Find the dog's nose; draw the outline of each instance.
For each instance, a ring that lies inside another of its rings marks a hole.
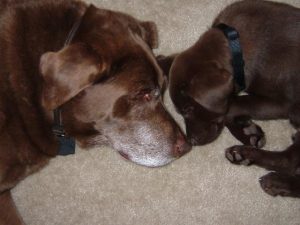
[[[191,145],[187,142],[185,138],[181,132],[178,132],[177,138],[176,142],[174,146],[173,153],[176,158],[178,158],[189,152],[191,149]]]

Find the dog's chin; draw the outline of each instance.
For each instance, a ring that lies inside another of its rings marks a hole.
[[[175,159],[158,160],[160,159],[150,158],[147,158],[143,159],[139,159],[133,160],[131,161],[139,165],[152,168],[165,166],[172,162]]]
[[[153,168],[157,167],[161,167],[167,165],[172,162],[176,158],[167,158],[163,156],[162,157],[140,156],[130,156],[127,154],[121,151],[118,151],[121,156],[125,159],[134,163],[141,166]]]

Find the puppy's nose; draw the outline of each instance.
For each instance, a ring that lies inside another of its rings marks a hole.
[[[175,144],[173,148],[173,153],[176,158],[178,158],[189,152],[191,149],[191,145],[187,142],[185,138],[181,132],[178,132],[177,139]]]

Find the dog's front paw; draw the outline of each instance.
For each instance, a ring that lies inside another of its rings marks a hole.
[[[253,151],[253,147],[247,146],[234,146],[227,149],[226,148],[225,154],[226,158],[232,163],[235,164],[248,166],[252,164],[252,161],[250,155],[251,153],[249,152]]]
[[[265,135],[263,131],[260,126],[256,125],[255,123],[251,123],[249,126],[245,126],[243,129],[244,134],[248,137],[248,143],[243,143],[245,144],[249,144],[253,146],[258,148],[262,148],[266,143],[266,140]]]
[[[262,188],[266,193],[272,196],[279,196],[277,195],[284,196],[290,196],[292,191],[290,185],[288,178],[281,174],[274,172],[272,172],[268,174],[262,177],[261,177],[259,181]]]

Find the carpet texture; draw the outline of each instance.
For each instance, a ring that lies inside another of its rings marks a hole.
[[[57,157],[42,171],[29,177],[14,189],[13,196],[22,215],[28,225],[272,225],[300,225],[300,201],[296,199],[278,197],[274,199],[263,192],[258,183],[258,178],[266,173],[264,169],[253,167],[232,166],[224,157],[224,148],[239,143],[225,129],[220,138],[210,145],[195,148],[186,156],[163,168],[150,169],[135,165],[122,159],[116,152],[108,148],[103,148],[86,151],[78,149],[76,155],[65,157]],[[127,0],[91,0],[90,2],[100,7],[123,11],[143,20],[151,20],[156,22],[159,30],[160,40],[160,48],[155,52],[159,54],[169,54],[183,50],[193,44],[210,25],[213,19],[221,9],[234,0]],[[287,121],[258,122],[267,134],[267,144],[266,149],[281,150],[291,143],[291,136],[294,131]],[[167,93],[165,99],[167,107],[182,126],[182,118],[175,113]],[[285,2],[300,7],[300,0],[281,0]]]

